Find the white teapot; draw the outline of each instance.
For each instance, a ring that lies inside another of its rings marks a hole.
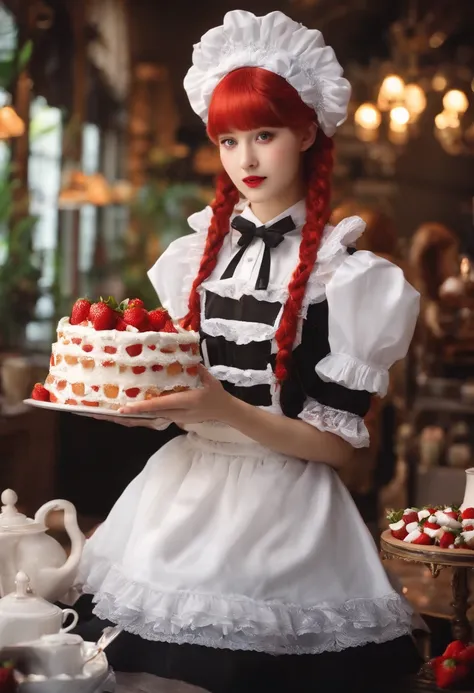
[[[78,621],[78,614],[72,609],[61,609],[57,606],[33,594],[30,588],[30,582],[28,576],[20,570],[16,576],[16,591],[7,595],[0,600],[0,648],[18,644],[23,642],[34,641],[45,635],[50,635],[60,633],[65,633],[74,628]],[[74,618],[68,626],[62,627],[70,614]]]
[[[36,513],[33,520],[17,511],[16,504],[18,499],[15,492],[9,489],[3,492],[1,496],[2,506],[0,514],[0,597],[15,590],[15,579],[19,570],[25,571],[29,577],[33,591],[38,595],[52,602],[62,600],[71,603],[67,595],[75,579],[85,540],[84,536],[78,527],[76,511],[74,505],[68,501],[59,499],[46,502]],[[45,517],[53,510],[64,510],[64,525],[71,541],[71,548],[69,558],[59,543],[46,533]]]

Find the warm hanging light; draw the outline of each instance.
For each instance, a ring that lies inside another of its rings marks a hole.
[[[375,105],[367,102],[362,104],[356,111],[354,117],[356,124],[365,129],[370,130],[376,130],[380,126],[381,120],[381,114]]]
[[[383,81],[380,89],[380,93],[387,98],[392,100],[402,98],[404,93],[405,83],[400,76],[392,74],[385,77]]]
[[[390,114],[390,127],[395,131],[403,131],[405,130],[410,118],[410,114],[408,110],[403,106],[398,106],[391,109]]]
[[[467,109],[469,105],[468,99],[465,93],[460,90],[454,89],[448,91],[443,98],[443,105],[445,110],[457,113],[464,113]]]
[[[439,92],[444,91],[447,85],[447,81],[446,77],[442,74],[438,73],[434,75],[434,76],[431,83],[433,90]]]
[[[406,85],[404,93],[404,103],[410,114],[411,118],[419,116],[426,108],[427,102],[425,94],[423,90],[418,84],[411,83]]]
[[[464,256],[461,260],[460,265],[460,273],[463,280],[464,281],[468,281],[470,277],[471,273],[471,265],[470,261],[468,257]]]
[[[438,130],[443,130],[449,128],[457,128],[460,124],[459,118],[456,112],[445,110],[435,116],[435,125]]]

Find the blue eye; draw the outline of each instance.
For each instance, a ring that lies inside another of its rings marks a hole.
[[[228,148],[236,144],[236,142],[234,139],[230,138],[225,138],[220,141],[220,145]]]
[[[272,133],[268,132],[262,132],[258,134],[257,139],[263,142],[267,142],[271,141],[274,137],[274,135]]]

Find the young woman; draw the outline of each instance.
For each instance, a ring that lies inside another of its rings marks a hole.
[[[335,56],[318,31],[308,30],[277,11],[260,18],[246,11],[233,11],[196,46],[185,86],[193,107],[206,122],[209,136],[219,149],[223,167],[212,205],[188,220],[194,232],[172,243],[148,274],[165,307],[188,328],[201,331],[203,388],[125,407],[124,412],[157,411],[156,428],[176,421],[186,432],[161,448],[119,498],[109,517],[86,544],[80,575],[83,590],[94,595],[95,614],[126,629],[109,656],[115,667],[142,670],[192,682],[214,692],[249,691],[338,691],[347,686],[367,693],[388,661],[400,676],[418,663],[410,636],[411,609],[388,581],[371,538],[337,472],[351,463],[352,449],[369,444],[364,419],[372,393],[385,394],[389,366],[406,354],[418,314],[418,295],[395,266],[365,251],[351,254],[350,247],[363,231],[363,222],[355,216],[329,227],[333,134],[345,117],[350,90]]]

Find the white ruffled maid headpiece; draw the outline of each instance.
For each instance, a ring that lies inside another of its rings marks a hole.
[[[315,110],[319,124],[326,135],[331,136],[347,117],[347,108],[351,91],[349,82],[342,76],[343,71],[332,48],[326,45],[320,31],[308,29],[277,10],[259,18],[249,11],[233,10],[225,15],[223,24],[208,31],[194,47],[191,67],[183,81],[192,109],[206,122],[212,94],[219,81],[230,72],[241,67],[260,67],[279,75],[296,89],[304,103]]]

